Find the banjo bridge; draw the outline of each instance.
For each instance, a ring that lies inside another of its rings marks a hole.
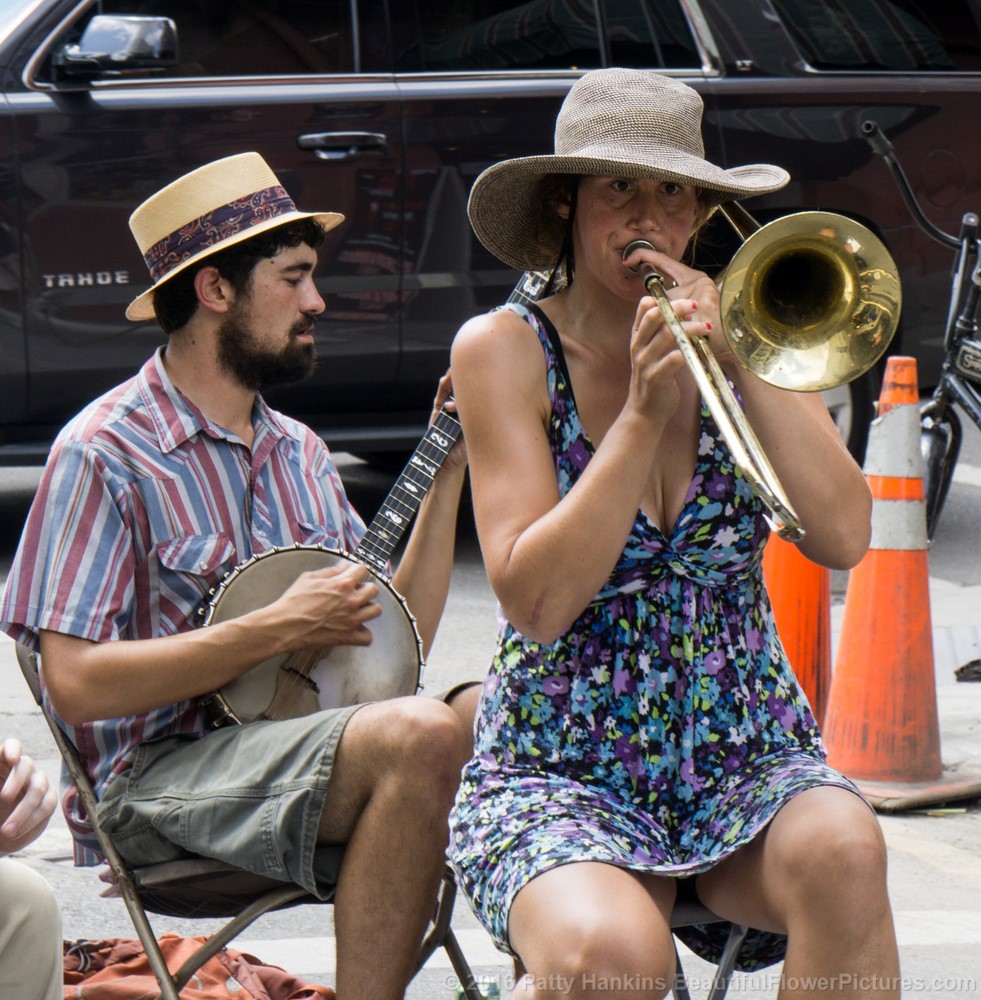
[[[320,687],[307,672],[309,666],[305,669],[300,669],[288,663],[280,664],[280,670],[285,673],[293,675],[293,678],[305,684],[316,694],[320,695]]]

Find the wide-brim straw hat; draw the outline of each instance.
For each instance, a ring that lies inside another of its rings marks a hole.
[[[780,190],[789,181],[789,174],[777,165],[757,164],[723,169],[705,160],[701,128],[703,105],[699,93],[680,81],[651,71],[614,68],[586,72],[571,88],[557,116],[553,153],[505,160],[480,173],[471,190],[467,211],[477,238],[497,258],[516,269],[539,270],[555,266],[564,231],[542,213],[555,213],[551,206],[543,204],[541,182],[548,174],[591,175],[669,180],[701,188],[706,206]]]
[[[130,217],[129,224],[150,273],[153,285],[130,303],[125,315],[132,320],[146,320],[154,317],[153,295],[161,284],[202,258],[257,234],[298,219],[311,218],[326,232],[344,221],[344,215],[328,212],[312,213],[299,211],[265,160],[257,152],[247,152],[227,157],[202,166],[172,182],[141,204]]]

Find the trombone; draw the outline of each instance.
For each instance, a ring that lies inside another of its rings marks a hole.
[[[719,208],[744,242],[732,258],[720,283],[720,307],[723,331],[734,356],[743,367],[771,385],[794,391],[819,391],[845,384],[867,372],[884,354],[897,328],[902,295],[896,265],[882,242],[866,227],[842,215],[824,212],[798,212],[762,226],[740,205],[733,201]],[[786,541],[797,542],[805,536],[801,524],[714,354],[703,338],[686,335],[663,286],[663,278],[649,263],[641,266],[646,291],[654,298],[736,463],[769,513],[765,516],[772,529]],[[648,241],[636,240],[624,247],[623,260],[638,249],[655,249]]]

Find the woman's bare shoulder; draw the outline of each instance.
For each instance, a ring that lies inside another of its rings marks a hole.
[[[453,363],[499,363],[502,358],[512,359],[537,350],[540,355],[538,340],[525,318],[512,309],[500,309],[472,317],[458,331],[453,341],[452,352]]]

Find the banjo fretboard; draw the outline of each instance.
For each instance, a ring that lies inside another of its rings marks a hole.
[[[371,522],[356,551],[358,557],[384,571],[392,554],[415,515],[461,431],[460,423],[455,416],[444,409],[440,411],[419,443]]]

